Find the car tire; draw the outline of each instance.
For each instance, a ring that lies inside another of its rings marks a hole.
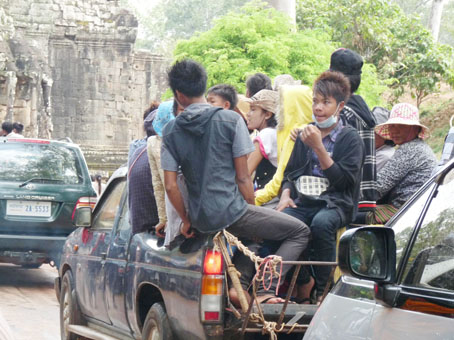
[[[154,303],[148,312],[145,320],[143,329],[142,334],[142,340],[172,340],[173,338],[168,318],[162,303]]]
[[[76,340],[80,337],[75,334],[67,332],[66,327],[70,324],[81,325],[85,325],[84,319],[80,310],[77,299],[74,287],[74,282],[72,273],[69,269],[64,275],[62,281],[60,297],[60,322],[61,340]]]

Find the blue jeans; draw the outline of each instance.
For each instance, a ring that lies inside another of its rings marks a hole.
[[[308,248],[308,260],[317,261],[336,261],[336,232],[342,225],[341,217],[335,208],[327,208],[325,201],[320,203],[303,206],[301,203],[297,203],[297,208],[286,208],[283,212],[298,219],[308,225],[311,231],[311,239]],[[315,286],[318,296],[322,295],[329,278],[332,266],[313,266],[315,277]],[[299,282],[307,282],[307,278],[300,278]],[[302,275],[307,274],[307,270],[302,270]]]

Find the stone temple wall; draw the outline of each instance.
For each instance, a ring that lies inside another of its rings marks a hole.
[[[132,12],[119,7],[117,1],[101,0],[0,0],[0,28],[3,33],[0,37],[0,120],[21,121],[26,127],[25,132],[26,136],[58,139],[68,137],[83,148],[90,170],[112,170],[125,161],[129,142],[144,135],[142,125],[142,113],[151,100],[159,99],[166,87],[165,78],[165,69],[168,63],[161,56],[144,51],[134,49],[138,23]]]

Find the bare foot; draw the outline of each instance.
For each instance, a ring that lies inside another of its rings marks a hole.
[[[311,275],[310,280],[307,284],[297,286],[297,296],[296,300],[300,303],[310,303],[310,298],[311,292],[315,284],[315,280]]]
[[[241,308],[240,300],[237,292],[235,288],[233,287],[229,289],[229,297],[231,302],[235,307],[240,308]],[[244,290],[243,291],[247,299],[247,303],[249,304],[251,300],[251,298],[248,292]]]
[[[260,304],[278,304],[285,303],[285,300],[281,298],[274,295],[260,295],[262,296],[257,296],[257,302]]]

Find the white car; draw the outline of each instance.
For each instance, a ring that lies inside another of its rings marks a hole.
[[[344,274],[326,298],[314,317],[305,335],[303,340],[340,339],[386,339],[431,340],[454,339],[454,159],[426,183],[388,223],[385,227],[365,227],[347,230],[341,238],[339,246],[339,266]]]

